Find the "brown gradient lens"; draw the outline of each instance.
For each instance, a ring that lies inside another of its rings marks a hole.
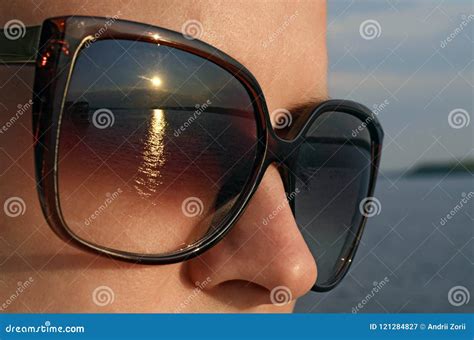
[[[203,238],[209,231],[218,226],[227,215],[250,177],[256,157],[257,126],[251,99],[243,85],[232,75],[211,61],[178,49],[162,45],[133,41],[101,40],[84,47],[78,55],[71,78],[61,121],[58,168],[58,185],[61,210],[67,226],[77,236],[89,242],[116,250],[147,254],[164,254],[182,249]]]
[[[337,280],[348,262],[362,222],[363,216],[359,208],[360,202],[367,196],[369,189],[371,162],[370,135],[362,121],[357,118],[346,113],[336,112],[329,112],[318,117],[312,124],[299,151],[295,185],[299,192],[295,197],[296,220],[311,251],[316,260],[318,271],[317,283],[320,287],[329,286]]]

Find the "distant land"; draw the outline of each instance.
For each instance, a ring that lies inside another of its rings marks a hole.
[[[459,175],[463,174],[466,175],[474,175],[474,159],[469,159],[471,160],[466,160],[459,163],[455,161],[449,162],[437,163],[433,162],[427,163],[423,163],[414,167],[406,173],[404,177],[434,176]]]

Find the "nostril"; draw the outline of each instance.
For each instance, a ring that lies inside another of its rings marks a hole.
[[[212,296],[224,304],[242,309],[270,304],[270,291],[264,287],[256,283],[250,281],[237,279],[222,282],[215,286],[209,289],[209,293],[212,293]]]

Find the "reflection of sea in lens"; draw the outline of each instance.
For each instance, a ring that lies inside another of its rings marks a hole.
[[[185,248],[201,239],[222,222],[236,201],[251,172],[255,158],[256,122],[250,97],[243,86],[227,72],[211,62],[183,51],[160,45],[131,41],[116,42],[106,40],[93,43],[90,47],[80,52],[75,64],[66,99],[68,104],[63,112],[58,153],[58,189],[62,215],[70,231],[84,240],[107,248],[146,254],[163,254]],[[90,114],[103,107],[113,112],[114,124],[101,130],[88,122]],[[181,207],[190,197],[202,203],[199,215],[190,214]],[[206,103],[212,99],[212,104],[197,115],[195,109],[197,103]],[[110,193],[115,192],[121,190],[119,197],[109,204],[104,203]],[[181,126],[187,126],[177,137],[173,132]]]
[[[148,197],[155,193],[158,187],[162,184],[160,168],[164,166],[166,162],[164,151],[164,135],[166,124],[165,116],[163,110],[156,109],[153,110],[146,137],[144,144],[144,149],[140,156],[143,158],[138,169],[138,174],[134,182],[134,187],[142,197]]]

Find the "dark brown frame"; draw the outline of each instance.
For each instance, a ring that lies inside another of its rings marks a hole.
[[[189,40],[179,33],[162,28],[128,21],[116,20],[110,25],[110,18],[69,16],[47,19],[42,26],[36,56],[36,71],[34,88],[33,127],[35,134],[35,162],[39,197],[44,215],[52,230],[63,240],[81,249],[121,260],[150,264],[161,264],[181,262],[201,254],[223,238],[241,215],[260,182],[267,168],[271,163],[276,162],[289,166],[294,163],[297,152],[293,152],[303,139],[312,122],[321,114],[332,111],[340,111],[358,117],[361,121],[366,122],[371,138],[371,164],[370,181],[367,196],[372,196],[374,189],[380,160],[383,131],[376,117],[367,107],[351,101],[341,100],[328,100],[314,108],[302,128],[289,140],[279,137],[273,128],[262,91],[257,81],[245,67],[221,51],[199,40]],[[162,255],[132,253],[102,247],[80,238],[69,229],[62,215],[58,193],[57,172],[59,135],[63,109],[69,81],[76,57],[85,42],[104,39],[130,40],[162,44],[189,52],[207,59],[224,68],[238,79],[245,87],[252,99],[256,116],[258,138],[256,162],[253,166],[252,175],[229,214],[217,228],[198,241],[186,248]],[[342,279],[347,272],[357,249],[366,221],[364,217],[348,257],[334,281],[324,286],[314,285],[313,291],[326,291],[335,287]],[[31,58],[26,50],[23,56],[14,55],[11,48],[6,55],[0,52],[0,61],[8,64],[10,55],[11,62],[29,62]],[[282,171],[282,178],[287,191],[292,181],[290,172]],[[30,36],[36,37],[33,31]]]

